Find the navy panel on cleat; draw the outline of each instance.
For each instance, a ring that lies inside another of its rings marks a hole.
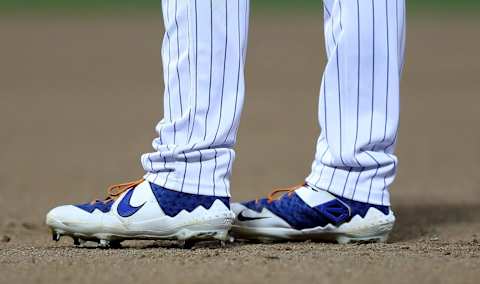
[[[267,198],[243,203],[235,203],[231,206],[237,217],[232,228],[232,235],[238,238],[266,241],[307,240],[332,241],[340,243],[361,242],[385,242],[394,225],[395,217],[389,207],[369,204],[346,199],[327,192],[310,188],[307,184],[300,187],[276,191]],[[281,198],[275,199],[273,195],[287,190],[289,194],[284,194]]]

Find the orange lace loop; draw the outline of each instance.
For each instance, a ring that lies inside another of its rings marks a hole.
[[[124,183],[117,184],[110,186],[107,190],[108,195],[106,199],[102,201],[100,200],[96,200],[92,201],[92,204],[100,201],[101,202],[107,202],[111,200],[115,200],[123,193],[128,190],[137,186],[145,180],[142,177],[141,179]]]
[[[267,202],[270,203],[271,203],[279,198],[275,198],[276,195],[280,193],[287,192],[288,196],[290,197],[294,192],[294,191],[303,186],[303,184],[299,184],[301,185],[297,185],[285,188],[281,188],[273,190],[267,197]],[[256,202],[258,203],[259,201],[257,198]]]

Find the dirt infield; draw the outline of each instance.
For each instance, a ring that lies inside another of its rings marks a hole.
[[[141,176],[139,153],[149,150],[155,122],[161,118],[161,73],[159,49],[162,29],[159,15],[137,15],[128,17],[0,17],[0,146],[0,209],[0,283],[53,283],[61,281],[71,283],[125,283],[154,281],[158,283],[285,283],[300,282],[371,283],[388,281],[394,283],[477,283],[480,273],[480,129],[479,105],[480,39],[471,37],[480,29],[480,22],[472,19],[414,18],[409,22],[407,60],[402,91],[402,113],[399,148],[400,168],[398,179],[391,191],[398,221],[389,244],[343,245],[309,243],[259,244],[236,243],[223,248],[205,244],[188,251],[171,242],[126,242],[126,248],[118,250],[73,248],[70,238],[54,243],[43,224],[44,214],[55,204],[85,201],[104,196],[107,185]],[[264,195],[274,187],[297,184],[309,170],[317,133],[316,108],[321,70],[324,63],[321,16],[296,17],[287,21],[281,16],[257,16],[253,17],[247,69],[248,93],[239,136],[233,184],[234,198],[238,200]]]

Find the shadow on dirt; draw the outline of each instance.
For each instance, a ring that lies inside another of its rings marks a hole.
[[[421,205],[422,204],[401,204],[394,207],[397,218],[394,230],[390,239],[393,242],[415,240],[427,236],[432,236],[440,232],[442,227],[446,225],[458,223],[480,223],[480,204],[455,204],[457,205],[449,204]]]

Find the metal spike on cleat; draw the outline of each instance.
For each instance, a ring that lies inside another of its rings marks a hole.
[[[99,241],[99,245],[97,245],[101,248],[110,248],[110,241],[108,240],[100,239]]]
[[[98,242],[98,247],[104,249],[117,249],[122,248],[121,242],[123,241],[121,240],[108,240],[100,239]]]
[[[55,231],[52,231],[52,240],[58,242],[60,239],[61,235]]]
[[[221,247],[225,247],[230,244],[233,244],[235,240],[233,236],[228,236],[228,239],[226,240],[220,240],[220,245]]]

